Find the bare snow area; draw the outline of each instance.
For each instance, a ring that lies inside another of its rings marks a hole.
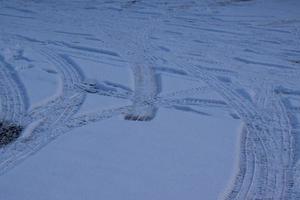
[[[2,176],[3,180],[0,184],[1,190],[1,197],[8,200],[21,198],[25,200],[35,199],[56,200],[71,199],[143,199],[147,200],[154,199],[196,199],[200,196],[205,196],[209,199],[216,199],[231,177],[231,173],[234,166],[236,143],[235,139],[237,130],[236,123],[233,119],[227,119],[222,127],[215,126],[215,123],[224,123],[222,119],[212,120],[206,117],[199,117],[195,118],[194,114],[171,111],[163,109],[154,120],[146,124],[125,121],[121,119],[110,119],[105,122],[78,129],[70,134],[64,136],[49,145],[37,154],[31,157],[13,170]],[[219,132],[221,127],[224,132]],[[173,119],[169,118],[170,113]],[[217,149],[216,146],[223,146]]]
[[[122,0],[118,1],[102,0],[12,0],[8,1],[0,0],[0,200],[67,200],[97,199],[114,200],[169,200],[224,199],[228,200],[281,199],[295,200],[300,198],[300,2],[296,0],[204,0],[200,1],[180,0]]]

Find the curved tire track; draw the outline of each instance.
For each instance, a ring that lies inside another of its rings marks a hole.
[[[65,56],[55,54],[53,51],[41,49],[42,53],[58,68],[62,81],[62,88],[60,96],[42,106],[37,108],[28,115],[35,113],[35,115],[26,121],[30,123],[39,120],[28,135],[21,137],[3,151],[0,160],[0,174],[4,173],[15,166],[29,156],[33,154],[53,140],[63,132],[55,132],[61,127],[78,111],[85,98],[85,94],[78,92],[75,88],[75,82],[82,81],[83,75],[77,67],[72,65],[71,61]]]
[[[284,162],[284,158],[286,155],[283,150],[291,151],[290,143],[285,140],[285,144],[283,141],[282,136],[288,134],[285,132],[287,127],[282,127],[279,122],[269,119],[268,114],[263,112],[257,108],[255,104],[239,95],[231,85],[225,85],[216,78],[208,73],[204,73],[196,68],[188,67],[184,67],[189,75],[204,81],[214,90],[221,94],[227,102],[239,115],[245,123],[245,128],[247,129],[248,135],[246,145],[242,145],[242,149],[245,148],[241,155],[244,159],[240,159],[240,170],[238,174],[232,190],[228,195],[227,199],[280,199],[280,197],[284,195],[284,191],[278,196],[277,191],[283,191],[287,182],[287,172],[288,168],[286,163]],[[277,123],[279,128],[280,133],[274,136],[273,129],[274,123]],[[254,153],[254,162],[250,155]],[[250,166],[254,163],[253,167]],[[290,138],[288,135],[286,138]]]

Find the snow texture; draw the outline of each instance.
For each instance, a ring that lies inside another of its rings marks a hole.
[[[194,200],[198,199],[253,200],[300,200],[300,1],[296,0],[153,0],[149,1],[141,0],[0,0],[0,200],[84,200],[104,199],[109,200]]]

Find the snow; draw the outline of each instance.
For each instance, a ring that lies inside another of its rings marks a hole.
[[[209,199],[216,199],[219,193],[226,187],[227,181],[231,176],[235,158],[237,130],[237,123],[230,119],[223,121],[223,119],[212,120],[206,117],[195,118],[194,114],[184,113],[163,109],[154,120],[146,124],[125,121],[117,118],[108,120],[79,129],[58,139],[46,147],[37,154],[29,158],[15,169],[2,176],[5,181],[1,181],[0,185],[1,191],[1,199],[11,200],[21,197],[25,200],[34,199],[93,199],[185,199],[196,199],[200,196],[205,196]],[[220,128],[214,125],[225,124],[221,127],[224,133],[220,133]],[[223,148],[214,148],[221,145]],[[171,113],[172,119],[168,118]]]
[[[2,123],[0,125],[0,199],[10,200],[29,199],[58,200],[73,199],[142,200],[221,199],[300,199],[299,185],[300,133],[300,96],[299,68],[300,44],[300,2],[296,0],[205,0],[201,1],[177,0],[135,0],[110,1],[98,0],[34,0],[30,1],[16,0],[0,1],[0,122],[19,124],[23,127],[21,136],[7,145],[3,145]]]

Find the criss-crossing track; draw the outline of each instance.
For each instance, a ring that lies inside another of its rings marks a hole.
[[[0,133],[4,132],[4,124],[16,124],[22,127],[22,133],[8,144],[0,145],[0,174],[5,173],[55,139],[59,136],[76,128],[116,116],[123,116],[125,120],[146,121],[153,120],[161,107],[208,116],[212,115],[201,109],[220,110],[242,120],[243,126],[241,133],[238,165],[236,175],[223,199],[229,200],[262,199],[300,199],[300,170],[299,166],[300,140],[299,134],[300,70],[299,59],[300,55],[299,20],[293,18],[283,19],[261,13],[228,14],[225,8],[233,6],[243,8],[260,6],[259,1],[218,1],[208,0],[199,2],[191,1],[131,1],[121,2],[93,0],[93,9],[86,4],[82,5],[79,1],[58,5],[52,3],[34,4],[26,10],[11,6],[0,7],[0,21],[4,28],[0,33],[3,39],[0,44],[8,49],[13,42],[36,53],[42,61],[52,67],[60,83],[55,94],[37,105],[31,105],[24,85],[16,68],[17,61],[32,62],[20,54],[8,59],[5,51],[0,50]],[[109,80],[89,82],[84,72],[86,67],[76,62],[76,58],[113,66],[121,66],[129,69],[133,81],[132,88]],[[128,105],[98,110],[91,113],[82,113],[80,110],[85,101],[87,94],[105,96],[126,100]],[[188,80],[199,84],[199,86],[173,92],[162,92],[162,80],[165,75],[175,77],[179,80]],[[70,28],[70,31],[62,31],[63,26],[68,26],[71,21],[74,27],[89,27],[90,32],[80,33]],[[57,16],[48,19],[51,9],[63,9],[68,8],[65,12],[57,12]],[[222,99],[209,98],[204,95],[213,92],[218,94]],[[22,33],[29,23],[32,27],[29,34]],[[50,10],[44,13],[38,11],[45,6]],[[22,6],[17,0],[15,5]],[[295,100],[299,105],[292,105]]]

